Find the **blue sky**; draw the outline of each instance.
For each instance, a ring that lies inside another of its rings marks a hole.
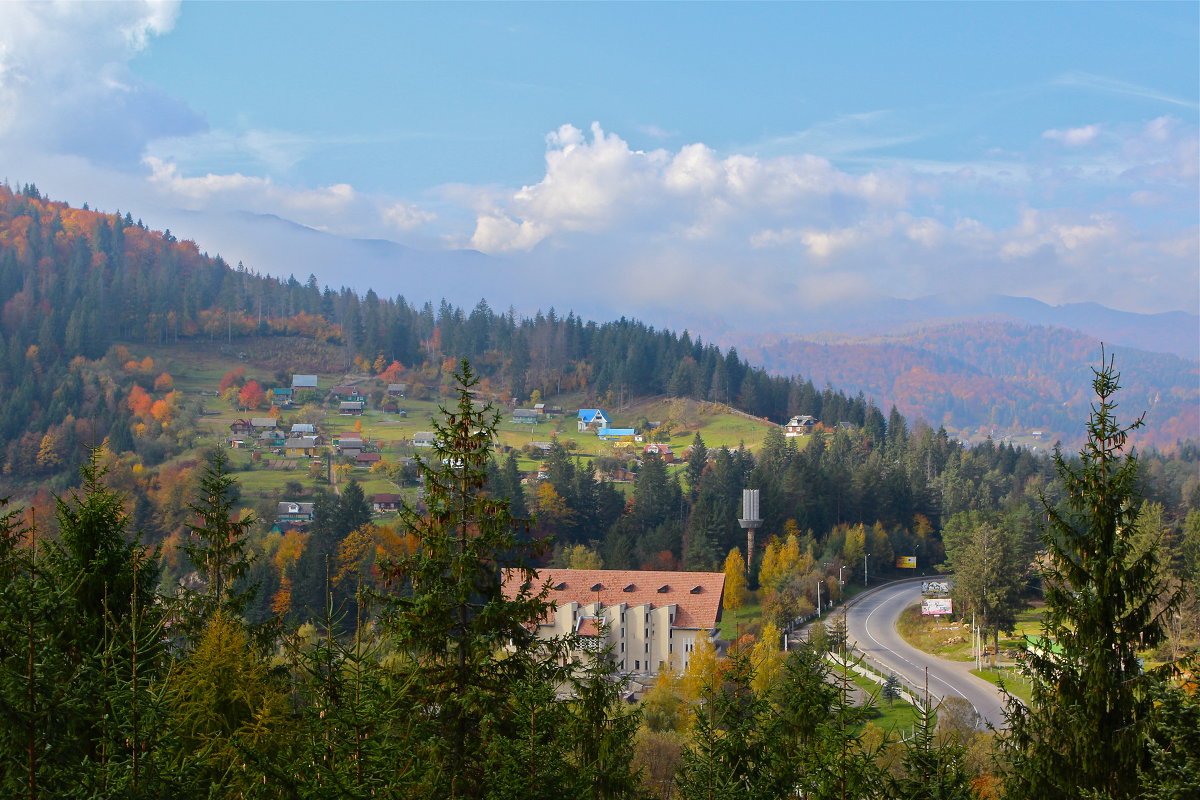
[[[1197,238],[1200,5],[1193,3],[210,3],[0,3],[0,170],[11,181],[33,181],[53,197],[133,212],[187,235],[189,220],[227,210],[272,214],[340,236],[385,238],[428,249],[473,248],[505,259],[512,269],[604,270],[623,292],[678,295],[709,310],[732,300],[779,313],[794,305],[840,303],[868,292],[910,296],[939,292],[1018,294],[1058,303],[1089,299],[1136,311],[1196,310],[1200,291]],[[200,245],[236,261],[240,243],[233,235]],[[571,282],[566,280],[545,303],[568,307]]]

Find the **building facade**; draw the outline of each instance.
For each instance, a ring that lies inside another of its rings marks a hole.
[[[678,672],[687,668],[700,635],[714,639],[721,612],[724,583],[724,573],[601,570],[539,569],[537,583],[546,585],[553,610],[539,625],[539,637],[552,638],[572,633],[580,635],[581,649],[597,651],[607,646],[619,672],[652,676],[666,667]],[[515,596],[521,588],[519,573],[509,573],[504,586],[507,596]]]

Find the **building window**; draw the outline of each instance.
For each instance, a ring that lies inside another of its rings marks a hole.
[[[645,645],[645,649],[644,652],[648,653],[649,651],[649,644],[648,641]]]
[[[622,652],[622,654],[625,650],[625,646],[624,642],[621,642],[620,647],[620,652]]]
[[[639,660],[635,660],[635,671],[640,670],[640,662]]]

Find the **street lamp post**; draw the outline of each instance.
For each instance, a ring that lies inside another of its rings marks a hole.
[[[864,553],[864,586],[868,585],[868,562],[870,553]]]
[[[821,599],[821,586],[822,580],[819,578],[817,582],[817,593],[818,597],[817,610],[818,618],[820,617],[822,604]]]

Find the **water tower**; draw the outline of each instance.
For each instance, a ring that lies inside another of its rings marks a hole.
[[[738,524],[747,531],[747,543],[746,564],[747,574],[750,574],[754,551],[755,531],[763,524],[759,511],[759,489],[744,489],[742,495],[742,514]]]

